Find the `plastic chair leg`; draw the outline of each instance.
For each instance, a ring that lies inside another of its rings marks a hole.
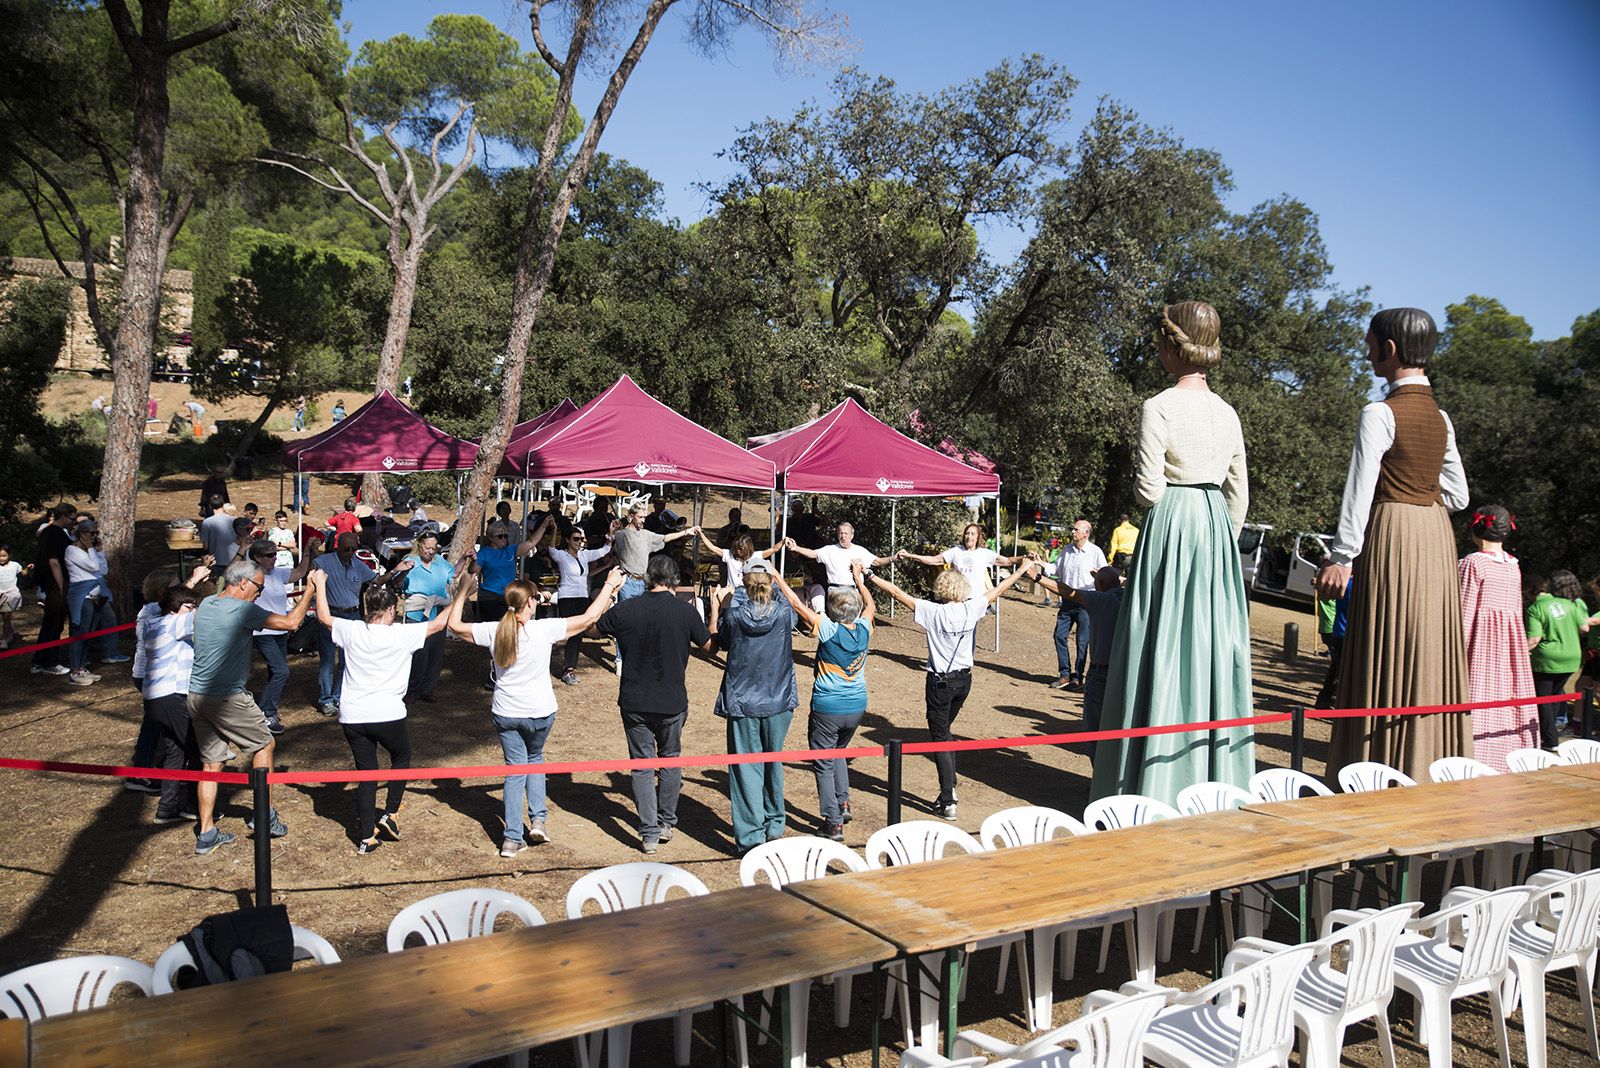
[[[1500,1056],[1501,1068],[1512,1068],[1509,1047],[1509,1038],[1506,1017],[1505,1006],[1499,990],[1491,987],[1488,995],[1492,1009]],[[1543,984],[1541,975],[1539,986],[1539,1000],[1543,1002]]]
[[[1155,982],[1158,918],[1153,907],[1141,907],[1135,909],[1136,936],[1134,942],[1136,955],[1135,978],[1141,982]]]
[[[1587,959],[1579,963],[1575,970],[1590,1046],[1591,1057],[1600,1063],[1600,1036],[1597,1031],[1594,991],[1596,953],[1592,950]]]
[[[608,1048],[606,1064],[608,1068],[629,1068],[631,1056],[631,1038],[632,1024],[628,1024],[606,1029],[604,1042]]]
[[[1526,1047],[1527,1068],[1545,1068],[1547,1059],[1544,974],[1537,964],[1513,957],[1512,964],[1519,985]],[[1516,1003],[1502,991],[1495,1000],[1514,1009]]]
[[[1031,948],[1030,960],[1031,968],[1023,968],[1025,992],[1031,994],[1031,1029],[1037,1032],[1048,1029],[1051,1024],[1053,999],[1052,966],[1056,933],[1049,929],[1030,932]]]
[[[786,985],[785,992],[787,998],[790,1023],[791,1049],[789,1068],[806,1068],[807,1036],[809,1021],[809,996],[812,982],[809,978]],[[739,1051],[741,1066],[749,1066],[748,1049],[742,1047]],[[741,1022],[739,1034],[743,1035],[744,1029]]]
[[[1065,981],[1070,981],[1074,978],[1078,936],[1079,931],[1075,928],[1070,928],[1061,934],[1058,943],[1060,958],[1058,972],[1060,977]]]
[[[851,1006],[851,997],[853,986],[853,976],[849,974],[840,974],[835,977],[833,984],[834,1006],[834,1021],[836,1027],[845,1028],[849,1026]]]
[[[1391,1031],[1387,1016],[1387,1008],[1383,1007],[1374,1018],[1374,1027],[1377,1032],[1380,1050],[1386,1068],[1397,1068],[1396,1059]]]

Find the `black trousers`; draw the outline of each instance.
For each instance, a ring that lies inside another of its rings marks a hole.
[[[413,653],[408,685],[408,693],[423,697],[433,697],[442,668],[445,643],[445,632],[441,630],[427,638],[422,648]]]
[[[557,614],[559,618],[569,618],[580,616],[587,610],[590,600],[586,598],[560,597],[557,604]],[[564,671],[574,671],[577,665],[582,645],[582,631],[566,639],[564,654]]]
[[[1541,745],[1547,749],[1554,749],[1560,741],[1559,731],[1556,720],[1559,713],[1568,707],[1560,703],[1552,702],[1538,706],[1541,738]],[[1570,673],[1555,673],[1533,672],[1536,697],[1552,696],[1565,692],[1565,684]]]
[[[1336,698],[1341,667],[1344,635],[1324,634],[1322,639],[1329,652],[1329,666],[1314,706],[1319,709],[1328,709],[1334,707],[1333,703]]]
[[[144,700],[144,725],[149,726],[156,736],[155,748],[151,766],[167,770],[199,770],[199,753],[187,707],[187,694],[181,693]],[[161,780],[157,816],[163,818],[175,817],[186,811],[196,812],[196,783]]]
[[[357,770],[375,770],[379,768],[378,750],[380,746],[389,753],[391,768],[407,768],[411,767],[412,749],[406,722],[404,718],[376,723],[347,723],[342,725]],[[374,780],[357,783],[357,840],[364,841],[373,837],[375,829],[377,784]],[[402,802],[405,786],[403,778],[388,782],[385,813],[397,812]]]
[[[40,644],[60,640],[66,621],[67,610],[65,592],[61,589],[54,589],[46,596],[38,640]],[[53,667],[61,663],[62,647],[57,646],[39,650],[32,655],[32,664],[42,668]]]
[[[925,686],[926,716],[931,742],[952,741],[952,726],[970,692],[971,686],[971,672],[967,671],[945,673],[927,672]],[[954,770],[953,754],[948,751],[930,754],[936,765],[939,782],[938,805],[943,806],[956,803],[956,776]]]

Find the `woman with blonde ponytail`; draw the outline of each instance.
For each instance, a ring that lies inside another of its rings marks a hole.
[[[463,597],[452,603],[448,626],[452,634],[492,650],[494,691],[491,712],[507,765],[542,764],[544,747],[554,723],[557,706],[550,678],[550,662],[553,645],[582,632],[599,618],[626,576],[614,570],[583,615],[560,618],[534,619],[540,596],[534,584],[521,580],[508,583],[503,592],[505,611],[499,620],[468,624],[462,620]],[[520,774],[507,777],[504,789],[504,834],[499,855],[508,858],[516,856],[530,839],[534,843],[548,842],[545,775]]]
[[[1131,563],[1113,643],[1100,727],[1110,730],[1248,717],[1252,700],[1248,607],[1236,542],[1249,506],[1245,447],[1236,411],[1211,391],[1207,373],[1221,363],[1220,317],[1209,303],[1187,301],[1162,308],[1154,335],[1159,357],[1174,385],[1143,403],[1137,449],[1135,496],[1151,509]],[[1102,741],[1096,746],[1092,797],[1138,792],[1174,804],[1182,788],[1208,779],[1245,787],[1254,770],[1253,732],[1245,728]]]

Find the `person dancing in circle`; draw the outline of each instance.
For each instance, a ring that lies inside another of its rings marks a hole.
[[[1252,689],[1247,601],[1236,542],[1248,508],[1246,451],[1236,411],[1211,391],[1206,374],[1221,363],[1220,317],[1208,303],[1189,301],[1163,307],[1156,336],[1159,357],[1174,385],[1143,403],[1137,451],[1136,498],[1150,509],[1132,562],[1112,647],[1100,725],[1107,730],[1240,718],[1251,715]],[[1182,788],[1208,779],[1245,787],[1255,768],[1252,730],[1237,728],[1100,741],[1096,747],[1091,797],[1138,792],[1174,804]]]

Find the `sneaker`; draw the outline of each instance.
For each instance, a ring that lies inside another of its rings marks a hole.
[[[102,664],[119,664],[129,662],[131,657],[119,653],[101,658]]]
[[[503,858],[513,858],[525,848],[524,843],[510,838],[505,838],[502,843],[498,854]]]
[[[528,825],[526,831],[526,839],[529,843],[536,844],[546,843],[550,840],[546,827],[545,821],[541,819],[534,819]]]
[[[1056,690],[1064,690],[1070,688],[1071,684],[1070,678],[1063,676],[1050,683],[1049,688]]]
[[[153,820],[155,825],[165,825],[189,821],[194,821],[198,819],[197,813],[190,811],[185,811],[172,815],[163,815],[158,811]]]
[[[131,778],[123,780],[123,788],[129,791],[150,794],[159,794],[161,788],[154,781],[141,778]]]
[[[33,665],[31,668],[31,674],[54,675],[56,676],[69,674],[69,669],[64,665],[56,664],[48,666]]]
[[[436,702],[435,694],[429,694],[419,694],[415,695],[415,700],[425,703],[432,704]]]
[[[385,836],[394,841],[399,841],[401,836],[394,813],[385,812],[376,820],[376,830],[377,834]]]
[[[317,711],[322,715],[330,718],[337,717],[339,713],[339,706],[334,702],[328,701],[317,704]]]
[[[83,670],[77,670],[69,673],[67,677],[67,683],[78,686],[86,686],[91,685],[98,681],[100,677]]]
[[[278,715],[266,716],[266,724],[270,734],[275,736],[282,735],[285,730],[284,725]]]
[[[197,835],[194,851],[195,855],[206,855],[233,841],[235,836],[230,833],[221,831],[214,827],[208,832]]]
[[[843,842],[845,838],[843,823],[825,823],[823,829],[823,837],[836,842]]]
[[[934,810],[936,815],[948,821],[953,821],[957,820],[957,804],[953,802],[946,805],[936,805]]]
[[[270,815],[269,835],[273,838],[285,837],[287,833],[287,825],[279,818],[274,808]],[[255,821],[253,816],[246,820],[246,830],[255,832]]]
[[[670,826],[661,829],[658,835],[658,841],[662,844],[668,843],[673,839],[675,832],[674,827]]]
[[[848,802],[843,802],[840,807],[840,824],[847,824],[853,820],[853,816],[850,806]]]
[[[644,855],[655,855],[658,850],[658,840],[649,838],[644,838],[641,842],[641,850]]]
[[[361,855],[367,855],[376,852],[383,843],[376,837],[358,843],[356,847],[356,852]]]
[[[579,680],[576,671],[565,671],[559,679],[564,684],[570,686],[576,686]]]

